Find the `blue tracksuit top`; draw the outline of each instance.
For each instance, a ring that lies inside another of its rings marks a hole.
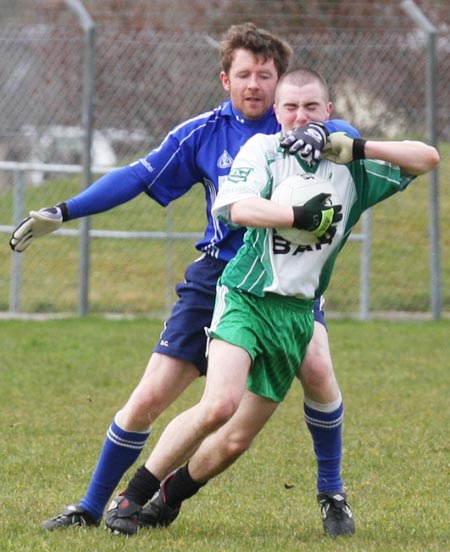
[[[169,132],[159,147],[151,151],[146,157],[103,176],[78,195],[66,201],[70,220],[104,211],[127,201],[143,192],[163,206],[167,206],[172,201],[185,194],[197,183],[201,183],[205,192],[207,225],[202,239],[196,243],[196,248],[200,251],[225,261],[230,260],[241,246],[245,229],[231,230],[211,216],[211,209],[219,187],[228,174],[234,158],[243,144],[252,136],[258,133],[273,134],[279,131],[280,127],[271,108],[261,119],[255,121],[246,119],[236,110],[229,99],[215,109],[188,120],[179,125]],[[353,127],[344,121],[338,119],[325,122],[329,132],[344,131],[355,137],[360,135]]]

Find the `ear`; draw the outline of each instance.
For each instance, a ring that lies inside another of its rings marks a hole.
[[[223,70],[220,74],[220,79],[222,83],[222,85],[225,91],[229,92],[230,90],[230,80],[228,75]]]
[[[278,113],[277,106],[276,104],[273,104],[273,109],[277,120],[280,125],[281,125],[281,124]]]
[[[331,113],[333,108],[333,104],[332,102],[328,102],[327,109],[328,120],[331,116]]]

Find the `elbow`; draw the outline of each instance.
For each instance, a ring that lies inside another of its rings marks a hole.
[[[409,173],[418,176],[427,173],[431,171],[439,164],[440,160],[440,156],[436,148],[432,147],[433,146],[428,146],[428,150],[427,150],[426,154],[418,164],[415,170],[413,169],[409,171]]]
[[[246,218],[245,211],[240,203],[241,202],[233,203],[230,207],[230,219],[233,224],[236,224],[242,226],[246,226],[247,224]]]
[[[439,163],[440,161],[440,156],[436,148],[430,146],[427,158],[425,164],[425,166],[424,173],[432,171]]]
[[[437,150],[437,149],[432,146],[428,146],[428,150],[425,162],[424,161],[425,168],[424,172],[428,172],[431,171],[439,164],[440,160],[440,156]]]
[[[430,163],[431,165],[429,170],[431,170],[435,168],[439,163],[440,161],[440,156],[436,148],[432,148],[432,150],[430,154]]]

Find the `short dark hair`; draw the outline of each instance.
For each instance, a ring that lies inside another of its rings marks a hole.
[[[314,70],[307,67],[300,67],[291,70],[283,74],[278,82],[277,87],[277,91],[282,84],[292,84],[300,87],[305,85],[311,82],[318,82],[322,87],[328,98],[329,94],[329,88],[327,83],[324,77],[319,72]],[[276,102],[277,100],[277,92],[276,94]]]
[[[251,51],[257,56],[261,56],[264,60],[273,59],[279,77],[286,72],[288,67],[293,53],[292,49],[288,43],[267,30],[259,28],[250,22],[239,25],[232,25],[224,34],[220,43],[220,51],[222,62],[223,71],[228,74],[232,64],[234,52],[238,49],[245,49]]]

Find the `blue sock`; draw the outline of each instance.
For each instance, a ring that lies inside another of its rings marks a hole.
[[[151,431],[150,429],[146,432],[128,432],[119,427],[115,419],[108,430],[98,462],[85,495],[80,502],[81,506],[97,519],[101,519],[105,507],[112,494],[125,473],[137,459],[141,451],[144,447]]]
[[[306,422],[309,430],[312,436],[316,458],[318,464],[317,487],[318,492],[331,492],[343,490],[343,482],[341,476],[342,444],[342,426],[344,414],[344,410],[341,395],[338,400],[330,404],[320,404],[305,397],[304,402],[304,413]]]

